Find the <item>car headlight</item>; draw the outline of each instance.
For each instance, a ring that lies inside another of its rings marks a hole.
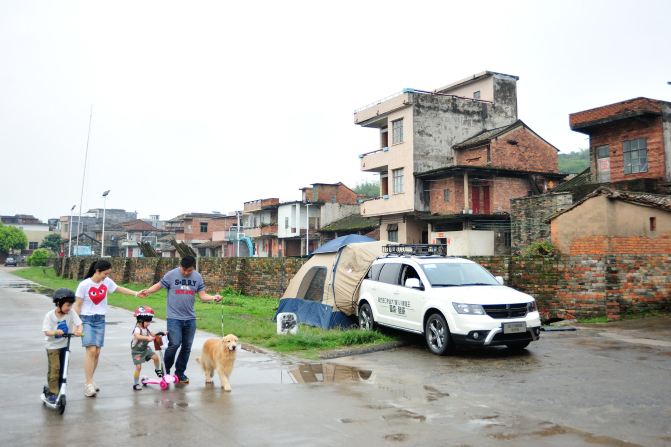
[[[458,314],[486,315],[482,306],[477,304],[453,303],[453,306]]]
[[[528,313],[534,312],[538,311],[537,305],[535,300],[532,301],[528,303],[527,304],[527,309]]]

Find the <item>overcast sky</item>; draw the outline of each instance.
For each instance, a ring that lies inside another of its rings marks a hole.
[[[83,209],[102,207],[101,192],[111,189],[106,206],[138,211],[141,218],[156,213],[167,219],[184,212],[234,211],[249,199],[278,196],[283,200],[299,199],[298,188],[316,182],[344,182],[351,186],[369,176],[359,171],[358,154],[376,149],[378,133],[353,125],[352,110],[407,87],[430,90],[488,69],[518,76],[519,117],[564,153],[588,146],[586,138],[568,128],[568,113],[638,96],[671,100],[671,25],[671,1],[604,1],[378,2],[271,1],[267,2],[63,1],[0,0],[0,100],[1,214],[27,213],[43,219],[66,214],[79,201],[90,104],[94,108]]]

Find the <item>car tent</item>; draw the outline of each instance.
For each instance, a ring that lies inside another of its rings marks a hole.
[[[373,260],[382,255],[382,247],[390,243],[383,241],[376,241],[361,236],[349,235],[333,240],[314,251],[312,255],[291,280],[279,304],[277,313],[284,312],[292,312],[297,314],[300,323],[326,328],[347,327],[352,325],[351,317],[355,312],[355,308],[358,298],[359,287]]]

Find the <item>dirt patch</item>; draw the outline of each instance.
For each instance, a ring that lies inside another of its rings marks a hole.
[[[406,441],[409,437],[409,435],[402,433],[396,433],[392,434],[388,434],[383,437],[387,441],[398,442],[402,442]]]

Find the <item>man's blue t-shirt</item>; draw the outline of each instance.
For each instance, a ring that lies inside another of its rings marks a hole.
[[[197,271],[193,271],[188,277],[183,275],[178,267],[170,271],[160,280],[160,286],[167,289],[167,318],[181,320],[190,320],[195,319],[195,311],[194,307],[196,294],[205,289],[204,283],[202,277]]]

